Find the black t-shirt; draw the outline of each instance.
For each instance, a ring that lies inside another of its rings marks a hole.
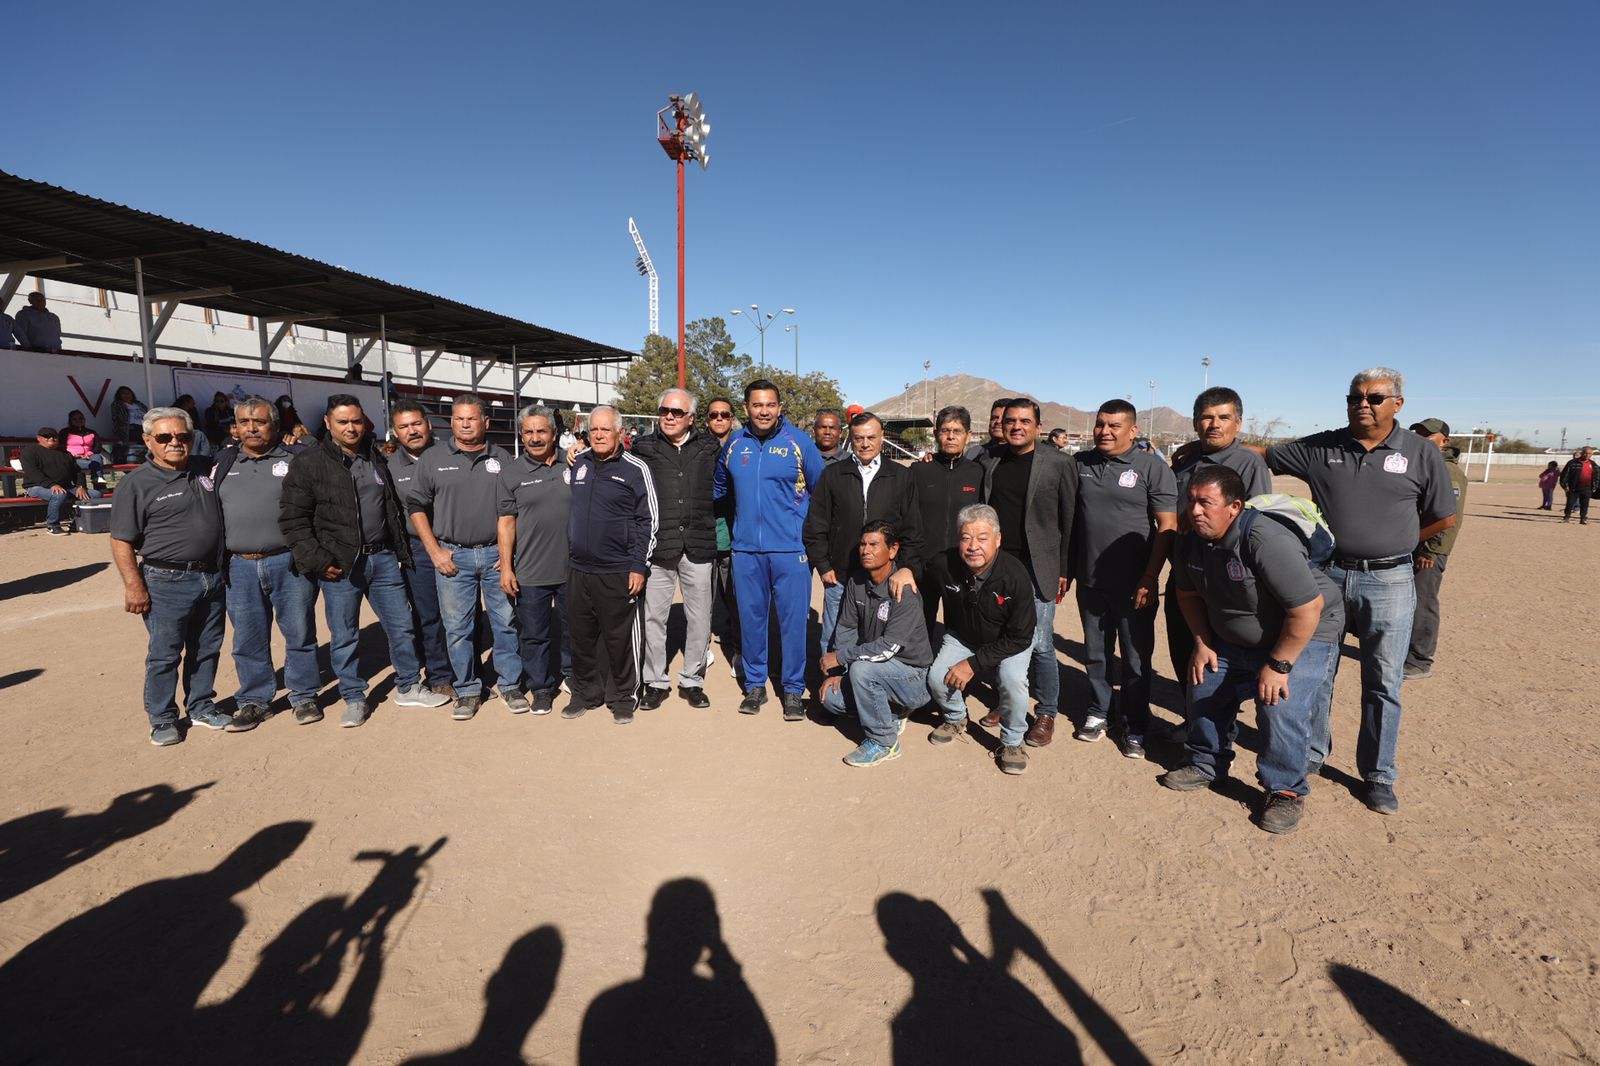
[[[1025,519],[1028,484],[1034,455],[1032,451],[1017,456],[1008,449],[1001,453],[993,471],[988,502],[997,512],[1001,527],[1001,547],[1009,553],[1026,558],[1026,532]]]

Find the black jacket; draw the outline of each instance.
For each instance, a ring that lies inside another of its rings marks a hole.
[[[1571,459],[1565,465],[1560,473],[1559,483],[1563,490],[1569,492],[1576,492],[1580,491],[1579,481],[1581,476],[1581,467],[1584,462],[1591,462],[1595,468],[1592,475],[1589,490],[1591,495],[1600,494],[1600,460],[1589,460]]]
[[[962,507],[983,502],[984,469],[979,463],[959,454],[953,459],[936,453],[930,461],[914,463],[910,470],[918,492],[920,508],[920,529],[923,539],[922,557],[926,562],[942,556],[948,549],[957,545],[960,536],[956,518]]]
[[[1059,579],[1071,576],[1070,540],[1076,512],[1078,489],[1078,469],[1073,457],[1049,445],[1035,447],[1029,473],[1024,518],[1028,564],[1040,594],[1052,600],[1055,596]],[[993,473],[1005,449],[996,449],[988,452],[980,461],[984,469],[983,499],[987,502],[992,489]]]
[[[650,560],[652,564],[671,565],[684,556],[696,563],[711,562],[717,557],[716,518],[712,496],[714,470],[719,448],[718,441],[708,433],[693,429],[681,447],[674,446],[656,430],[635,440],[630,453],[644,461],[651,473],[656,495],[659,521],[655,549]]]
[[[945,565],[948,575],[941,588],[945,623],[948,632],[974,651],[972,662],[976,670],[993,669],[1003,660],[1031,648],[1034,639],[1036,620],[1032,582],[1023,563],[1005,551],[999,551],[981,588],[977,588],[974,576],[960,556],[957,547],[947,551]]]
[[[811,564],[820,574],[832,569],[841,583],[860,565],[858,553],[861,531],[867,520],[887,520],[900,536],[899,562],[920,580],[923,560],[920,508],[916,486],[908,469],[882,454],[878,471],[873,477],[864,506],[860,468],[853,456],[826,466],[814,489],[801,535]]]
[[[73,456],[59,448],[46,448],[35,442],[24,445],[20,452],[20,461],[24,487],[46,487],[59,486],[70,492],[85,485],[85,471],[79,469]]]
[[[317,577],[331,564],[347,572],[353,567],[362,543],[356,490],[343,452],[329,437],[295,455],[283,484],[280,505],[280,529],[294,557],[297,572]],[[370,436],[362,440],[361,456],[371,462],[383,478],[389,542],[403,566],[412,565],[403,509],[381,451],[373,447]]]

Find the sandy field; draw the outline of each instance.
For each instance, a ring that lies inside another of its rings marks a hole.
[[[140,705],[144,630],[125,613],[106,537],[18,532],[0,538],[0,683],[8,756],[0,787],[0,1062],[274,1062],[1293,1063],[1600,1061],[1600,793],[1584,790],[1600,749],[1591,642],[1600,533],[1532,510],[1531,471],[1524,483],[1476,486],[1444,590],[1445,637],[1433,678],[1406,685],[1397,817],[1373,815],[1352,795],[1358,671],[1346,660],[1334,704],[1336,750],[1298,835],[1276,838],[1255,828],[1253,730],[1225,791],[1175,794],[1154,783],[1178,753],[1163,745],[1144,763],[1062,736],[1015,779],[997,772],[989,733],[935,750],[926,713],[912,721],[901,760],[863,772],[840,763],[856,738],[838,726],[741,715],[724,661],[711,669],[712,710],[695,711],[676,698],[624,728],[596,712],[576,721],[511,714],[495,700],[472,723],[383,703],[363,729],[341,730],[327,673],[324,723],[301,727],[282,714],[247,735],[198,730],[176,749],[152,748]],[[1068,712],[1083,707],[1080,625],[1070,609],[1057,619]],[[1161,717],[1176,719],[1176,690],[1164,679],[1155,693]],[[235,673],[225,653],[218,691],[231,697]],[[378,662],[384,644],[373,626],[364,649]]]

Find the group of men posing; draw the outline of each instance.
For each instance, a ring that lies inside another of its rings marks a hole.
[[[175,690],[181,675],[189,723],[243,732],[265,721],[276,694],[269,645],[274,616],[286,643],[285,683],[296,722],[320,721],[314,599],[322,595],[346,727],[361,726],[371,709],[357,650],[360,600],[369,602],[387,638],[398,706],[442,707],[470,720],[493,684],[511,712],[550,713],[564,678],[571,693],[563,718],[605,707],[618,724],[670,697],[667,615],[681,595],[687,634],[676,682],[680,699],[703,709],[716,608],[727,615],[720,642],[743,692],[740,713],[760,713],[773,679],[785,720],[804,720],[812,571],[822,582],[816,697],[824,711],[858,717],[864,738],[844,761],[863,768],[897,758],[908,715],[931,703],[940,719],[928,740],[942,746],[968,735],[967,698],[981,680],[997,697],[979,725],[999,729],[998,768],[1022,774],[1030,750],[1050,745],[1061,706],[1054,610],[1075,584],[1090,693],[1074,738],[1094,742],[1110,733],[1125,756],[1144,758],[1160,580],[1168,564],[1166,623],[1176,672],[1186,692],[1185,765],[1159,779],[1178,791],[1206,787],[1228,774],[1240,702],[1257,701],[1264,829],[1293,831],[1313,777],[1331,751],[1329,713],[1342,633],[1353,630],[1361,646],[1362,722],[1356,754],[1371,809],[1392,814],[1402,681],[1416,615],[1425,614],[1413,573],[1443,568],[1459,493],[1447,471],[1448,427],[1433,421],[1399,429],[1403,376],[1377,367],[1357,375],[1347,398],[1348,427],[1262,450],[1238,443],[1244,404],[1232,389],[1210,388],[1195,401],[1196,440],[1169,465],[1137,442],[1136,410],[1122,399],[1100,405],[1092,449],[1073,455],[1040,444],[1039,406],[1027,397],[995,402],[987,442],[973,443],[968,410],[946,406],[935,415],[936,453],[906,466],[885,455],[882,421],[868,411],[842,419],[821,411],[810,437],[785,418],[779,389],[763,378],[745,388],[741,427],[727,398],[711,400],[702,430],[693,394],[670,388],[659,399],[657,428],[623,449],[619,413],[602,405],[590,414],[588,448],[562,452],[560,415],[539,405],[517,412],[518,455],[487,442],[487,405],[474,395],[454,399],[448,440],[434,441],[426,412],[408,400],[393,405],[389,430],[400,447],[386,460],[355,396],[329,398],[324,441],[300,450],[282,444],[273,404],[254,396],[236,405],[240,441],[213,460],[190,457],[194,428],[184,411],[157,407],[143,419],[150,460],[117,486],[112,543],[130,611],[144,615],[149,633],[144,702],[156,745],[182,740]],[[1271,490],[1270,470],[1305,479],[1337,542],[1330,560],[1317,554],[1315,510],[1301,524],[1244,505]],[[215,706],[214,682],[226,616],[232,620],[239,689],[232,715]],[[479,620],[486,619],[491,654],[480,664]],[[777,623],[777,677],[769,660],[769,622]]]

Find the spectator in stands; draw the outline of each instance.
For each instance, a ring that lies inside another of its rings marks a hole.
[[[68,532],[70,508],[74,499],[98,498],[102,493],[85,485],[85,473],[71,456],[60,448],[61,436],[56,429],[45,427],[38,430],[36,442],[23,446],[20,455],[25,495],[44,501],[47,505],[46,518],[47,531],[52,535],[64,535]]]
[[[177,408],[157,407],[146,412],[141,425],[151,460],[121,479],[113,498],[111,554],[124,582],[124,610],[143,616],[149,636],[142,696],[154,745],[167,746],[182,742],[175,691],[182,676],[185,707],[190,725],[224,730],[231,718],[215,706],[215,678],[225,627],[224,588],[219,569],[222,550],[221,514],[211,476],[212,460],[190,456],[189,448],[196,432],[187,414]]]
[[[233,628],[232,652],[239,684],[230,732],[247,732],[266,720],[277,689],[271,653],[273,616],[285,643],[284,677],[295,722],[305,724],[323,718],[315,700],[321,683],[314,612],[317,591],[315,577],[295,571],[292,555],[280,528],[282,489],[298,446],[286,447],[279,439],[276,407],[260,396],[251,396],[237,403],[234,424],[239,433],[239,444],[221,449],[212,475],[222,513],[226,556],[226,609]]]
[[[731,673],[737,681],[739,675],[740,635],[737,603],[732,575],[732,560],[730,524],[732,513],[730,497],[714,502],[718,554],[714,572],[713,593],[713,630],[718,633]],[[709,433],[716,440],[719,455],[738,426],[730,400],[719,396],[708,404],[707,425]],[[716,617],[719,606],[723,616],[720,627]]]
[[[561,715],[572,719],[604,703],[618,725],[632,722],[640,686],[641,607],[657,532],[658,512],[652,476],[645,462],[621,448],[620,414],[604,404],[591,411],[589,428],[593,447],[579,455],[571,468],[571,513],[568,532],[570,562],[568,601],[573,656],[572,699]]]
[[[218,391],[214,395],[212,404],[205,413],[205,432],[214,449],[223,447],[231,438],[231,427],[235,417],[232,403],[226,393]]]
[[[850,453],[849,447],[843,443],[843,420],[839,411],[829,408],[818,409],[815,416],[812,433],[814,441],[825,465],[831,465],[837,461],[848,457]]]
[[[716,466],[714,498],[732,498],[733,567],[740,610],[741,645],[745,695],[739,712],[756,715],[766,701],[769,613],[775,601],[783,664],[782,689],[783,714],[786,721],[803,721],[806,662],[807,615],[810,596],[810,569],[806,561],[802,531],[813,488],[825,467],[813,441],[783,418],[781,397],[777,385],[762,377],[745,388],[746,424],[722,449]]]
[[[146,409],[129,386],[121,386],[115,392],[111,410],[113,426],[112,457],[114,464],[144,461],[145,455],[141,425]]]
[[[913,585],[898,592],[892,587],[901,541],[891,523],[870,519],[862,528],[854,555],[858,565],[847,577],[833,648],[821,657],[820,666],[825,676],[819,694],[824,709],[836,715],[856,713],[867,736],[843,761],[852,767],[868,767],[900,756],[898,738],[906,716],[928,702],[928,669],[932,659],[920,596]]]
[[[15,332],[15,319],[7,313],[4,304],[0,302],[0,350],[8,350],[14,348]]]
[[[913,464],[911,472],[916,485],[921,512],[919,522],[922,535],[922,586],[926,628],[931,638],[934,632],[934,617],[942,596],[941,590],[951,579],[946,567],[949,549],[955,547],[959,539],[957,516],[964,507],[981,501],[984,467],[964,455],[971,429],[971,415],[964,406],[950,405],[941,409],[935,416],[937,451],[930,462]]]
[[[1563,519],[1564,524],[1570,522],[1574,510],[1578,511],[1580,525],[1586,525],[1590,501],[1600,483],[1600,465],[1593,461],[1594,449],[1586,447],[1576,450],[1573,457],[1562,470],[1559,481],[1566,494]]]
[[[303,423],[289,395],[279,396],[275,402],[278,414],[278,423],[285,444],[309,445],[316,440],[313,431]]]
[[[367,717],[367,680],[360,671],[358,644],[361,600],[365,597],[384,631],[395,676],[397,706],[437,708],[449,700],[422,687],[402,569],[411,565],[402,508],[385,460],[374,447],[358,397],[336,393],[328,399],[324,439],[293,457],[281,491],[280,529],[293,554],[298,572],[318,579],[324,601],[332,666],[346,707],[340,724],[358,727]]]
[[[647,464],[656,493],[658,531],[651,557],[645,597],[643,692],[639,709],[648,711],[660,706],[671,689],[667,625],[675,594],[681,594],[686,625],[682,667],[677,676],[679,696],[693,708],[707,708],[711,704],[703,689],[706,670],[709,666],[713,572],[717,552],[712,483],[719,446],[713,437],[694,428],[696,397],[685,389],[667,389],[658,399],[658,429],[637,439],[631,452]]]
[[[15,317],[13,331],[21,348],[44,352],[59,353],[62,349],[62,329],[59,317],[47,309],[43,291],[36,291],[28,295],[28,306],[20,310]]]
[[[99,451],[97,434],[86,422],[86,416],[80,409],[69,412],[68,425],[59,432],[65,451],[72,456],[79,468],[87,473],[95,488],[104,490],[104,460]]]
[[[436,446],[430,419],[426,411],[415,401],[403,400],[391,407],[391,429],[396,446],[389,465],[390,473],[404,509],[412,566],[403,572],[409,595],[419,659],[426,668],[426,683],[434,691],[454,700],[453,672],[440,611],[437,576],[433,561],[417,535],[410,511],[410,498],[418,463],[427,452]]]
[[[549,714],[562,678],[573,673],[567,606],[569,556],[568,530],[571,513],[570,472],[558,449],[559,415],[549,407],[531,404],[518,412],[518,424],[523,450],[500,472],[497,503],[501,587],[515,607],[524,682],[535,714]]]
[[[846,579],[861,565],[858,555],[862,527],[869,521],[884,521],[896,530],[905,561],[892,580],[897,597],[906,584],[914,584],[921,567],[920,505],[915,483],[908,468],[883,456],[883,421],[870,411],[855,415],[850,424],[850,458],[827,466],[813,488],[809,507],[803,526],[804,548],[822,583],[824,598],[821,612],[820,652],[831,651]]]
[[[483,698],[475,639],[482,605],[492,635],[492,660],[501,695],[512,713],[525,713],[532,708],[520,689],[522,666],[512,604],[500,584],[498,534],[499,476],[513,456],[487,440],[487,403],[469,392],[453,399],[451,418],[452,438],[425,453],[418,462],[407,505],[418,539],[435,566],[442,622],[457,696],[452,717],[462,721],[475,717]]]
[[[966,691],[981,674],[992,680],[998,693],[1002,743],[997,755],[998,767],[1007,774],[1021,774],[1027,770],[1028,757],[1023,745],[1028,703],[1028,673],[1036,622],[1032,582],[1027,566],[1011,553],[1002,551],[1001,519],[991,506],[976,504],[963,508],[958,517],[959,541],[946,568],[952,576],[943,588],[945,635],[926,677],[929,693],[942,712],[942,721],[929,736],[930,743],[944,745],[966,736]]]
[[[197,427],[203,424],[204,419],[197,407],[196,402],[190,394],[182,394],[174,402],[174,406],[188,414],[193,422]],[[191,447],[191,455],[203,457],[209,456],[214,457],[216,451],[207,435],[203,433],[198,433]]]
[[[1545,469],[1538,477],[1538,483],[1542,496],[1542,501],[1539,508],[1548,511],[1553,510],[1553,495],[1560,478],[1559,464],[1555,461],[1550,461]]]

